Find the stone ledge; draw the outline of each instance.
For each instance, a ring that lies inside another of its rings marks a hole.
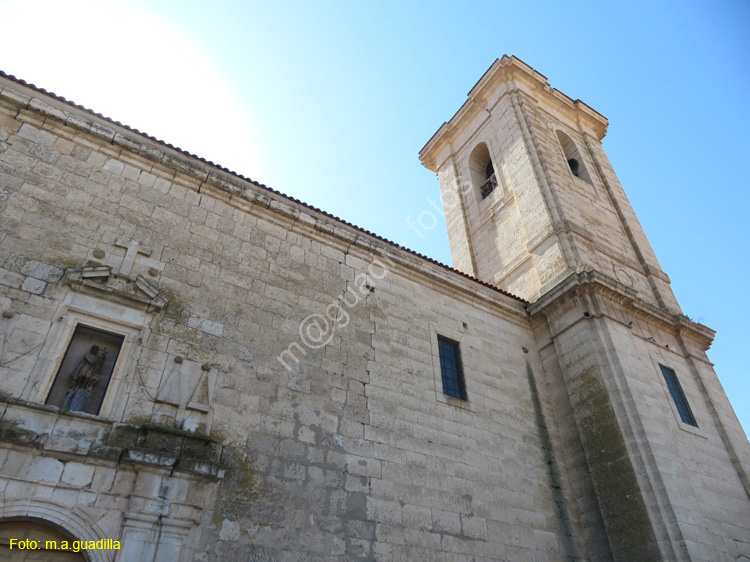
[[[213,479],[222,479],[225,471],[222,461],[225,446],[208,436],[153,423],[133,424],[119,423],[96,416],[75,412],[63,413],[58,407],[34,403],[2,395],[0,402],[0,442],[52,452],[63,452],[77,456],[91,457],[117,463],[134,463],[191,473]],[[66,443],[72,439],[76,441],[76,447],[59,448],[60,443]]]
[[[716,332],[704,325],[694,322],[682,314],[675,314],[655,306],[637,297],[636,291],[613,278],[596,270],[587,267],[571,273],[554,287],[541,296],[538,300],[528,306],[528,312],[533,317],[553,310],[562,303],[565,295],[577,291],[594,291],[619,304],[629,311],[637,318],[646,318],[650,321],[673,333],[679,332],[689,339],[696,341],[706,350],[711,346]]]

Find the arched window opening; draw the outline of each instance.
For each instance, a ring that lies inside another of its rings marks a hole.
[[[75,540],[59,530],[43,522],[31,520],[7,521],[0,522],[0,560],[11,560],[21,562],[86,562],[85,555],[74,546]],[[20,548],[18,543],[22,543],[27,548]]]
[[[472,183],[479,193],[483,200],[491,194],[498,185],[498,181],[488,148],[484,142],[476,146],[471,155],[469,161]]]
[[[575,144],[570,137],[561,131],[557,131],[557,135],[570,171],[575,176],[590,184],[592,183],[590,176]]]

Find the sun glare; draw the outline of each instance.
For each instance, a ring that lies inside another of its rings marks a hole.
[[[174,145],[250,177],[261,179],[259,145],[253,137],[250,114],[242,105],[238,90],[201,49],[200,43],[189,38],[154,14],[122,3],[85,0],[31,2],[27,0],[0,3],[0,21],[6,22],[3,33],[6,47],[0,58],[0,69]]]

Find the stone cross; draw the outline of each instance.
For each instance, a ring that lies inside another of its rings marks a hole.
[[[152,252],[152,248],[144,245],[139,241],[134,239],[130,240],[125,238],[121,238],[117,240],[115,245],[118,247],[126,248],[126,254],[122,261],[118,272],[117,273],[122,276],[129,277],[133,266],[136,260],[137,254],[142,254],[146,256],[150,256]]]

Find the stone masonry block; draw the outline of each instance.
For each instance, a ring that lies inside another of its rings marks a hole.
[[[76,108],[63,125],[38,91],[33,106],[3,89],[0,115],[0,265],[0,334],[0,498],[26,498],[77,511],[111,535],[141,532],[169,560],[439,560],[443,562],[508,559],[556,562],[577,557],[564,549],[572,531],[581,559],[612,559],[609,532],[650,517],[609,521],[600,500],[623,489],[622,460],[631,460],[641,482],[660,482],[660,494],[644,496],[649,513],[674,513],[673,519],[654,523],[660,542],[683,533],[695,558],[720,561],[725,544],[739,557],[750,519],[735,467],[744,463],[742,434],[698,342],[683,349],[666,313],[638,307],[640,334],[624,327],[632,315],[619,300],[597,291],[590,300],[605,301],[600,336],[586,329],[581,310],[589,290],[582,275],[574,290],[534,316],[546,295],[528,306],[229,174],[130,132],[121,137],[112,124]],[[554,132],[578,112],[585,130],[588,116],[558,96],[551,124],[529,97],[553,95],[531,74],[519,90],[492,93],[491,73],[478,85],[492,105],[470,103],[455,118],[473,120],[471,127],[452,127],[455,167],[448,146],[439,149],[439,182],[450,192],[443,201],[454,264],[491,283],[534,292],[568,266],[560,240],[574,236],[582,261],[639,270],[599,177],[593,187],[571,179]],[[65,412],[43,403],[76,321],[126,337],[100,415]],[[126,251],[113,246],[120,238],[148,240],[152,255],[136,255],[131,268],[171,301],[166,310],[154,311],[132,295],[130,281],[114,274],[81,288],[59,283],[66,267],[78,266],[103,249],[103,261],[118,271]],[[325,347],[299,349],[288,371],[278,353],[300,340],[300,321],[340,302],[349,318]],[[696,434],[680,428],[657,373],[652,373],[655,362],[673,362],[701,426]],[[454,192],[471,182],[470,151],[484,138],[501,183],[486,202],[470,191],[459,206]],[[437,336],[458,341],[470,402],[447,399],[443,394]],[[616,424],[603,424],[590,398],[600,398],[638,434],[630,435],[616,464],[598,456],[616,436]],[[604,162],[604,173],[628,221],[635,219],[593,135],[585,163]],[[545,180],[569,222],[556,229],[536,182]],[[429,215],[411,215],[420,229],[429,231],[440,210],[430,205]],[[642,439],[659,445],[659,454],[644,465]],[[363,272],[375,287],[353,302]],[[606,366],[607,377],[584,377],[586,365]],[[634,290],[648,289],[646,272],[635,275]],[[728,460],[726,441],[735,442],[739,462]],[[541,167],[530,161],[531,150],[544,152]],[[668,291],[667,280],[657,272],[658,289]],[[571,531],[562,528],[560,514],[569,515]],[[712,415],[727,428],[720,436]],[[646,250],[648,267],[659,268]]]
[[[28,260],[21,269],[21,273],[35,278],[42,281],[53,282],[53,283],[59,280],[64,275],[64,270],[59,267],[39,262],[35,260]]]
[[[95,469],[96,467],[73,462],[68,462],[65,466],[61,479],[64,483],[74,487],[84,487],[89,485],[92,481]]]
[[[18,135],[21,137],[44,146],[51,147],[57,139],[57,136],[46,131],[41,130],[31,125],[25,123],[19,128]]]
[[[20,288],[22,284],[25,280],[23,276],[17,273],[1,268],[0,269],[0,285],[8,286],[14,288]]]
[[[38,482],[58,483],[65,467],[65,464],[51,457],[40,457],[34,460],[28,473],[28,477],[31,481]]]
[[[33,294],[42,294],[46,287],[46,283],[38,279],[31,277],[27,277],[22,283],[20,288],[25,291],[29,292]]]

